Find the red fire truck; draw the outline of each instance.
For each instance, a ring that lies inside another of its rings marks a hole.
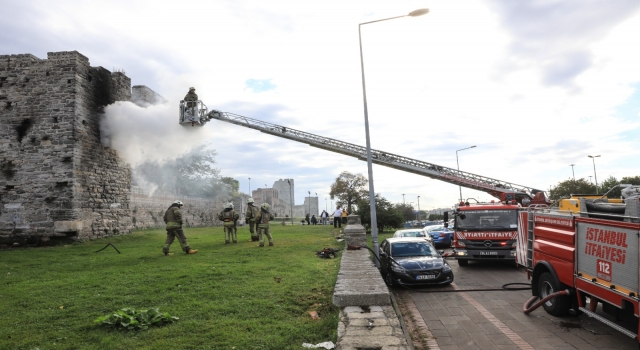
[[[612,315],[614,319],[629,321],[633,324],[637,324],[639,312],[639,273],[640,195],[637,187],[629,198],[625,198],[623,189],[623,200],[610,200],[605,197],[576,196],[560,201],[558,208],[541,208],[534,206],[520,212],[517,236],[517,263],[525,267],[532,284],[532,298],[525,304],[524,311],[528,313],[541,304],[550,315],[560,316],[568,314],[585,313],[611,326],[629,336],[637,339],[640,331],[637,325],[632,330],[612,321],[601,312]],[[535,305],[529,306],[538,299],[542,299]]]

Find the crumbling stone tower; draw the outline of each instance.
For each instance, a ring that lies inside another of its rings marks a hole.
[[[128,101],[131,97],[131,80],[123,73],[109,71],[101,67],[91,67],[88,58],[75,51],[48,53],[47,59],[40,59],[30,54],[0,55],[0,243],[46,240],[59,237],[71,237],[75,239],[90,239],[131,232],[130,196],[131,172],[129,166],[122,162],[115,151],[101,145],[99,124],[103,107],[116,101]]]

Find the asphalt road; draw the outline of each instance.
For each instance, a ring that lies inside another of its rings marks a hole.
[[[420,325],[424,320],[423,328],[419,329],[423,336],[429,338],[429,349],[578,349],[582,350],[595,349],[639,349],[637,341],[586,315],[562,317],[555,317],[546,313],[541,307],[526,316],[522,311],[522,306],[531,296],[531,290],[513,291],[502,290],[502,285],[509,283],[528,283],[525,271],[511,264],[499,262],[471,262],[465,267],[460,267],[454,259],[449,259],[450,264],[454,272],[454,283],[447,287],[426,287],[409,290],[401,288],[395,290],[395,294],[409,309],[403,317],[412,317]],[[481,289],[496,289],[491,291],[461,291],[459,290]]]

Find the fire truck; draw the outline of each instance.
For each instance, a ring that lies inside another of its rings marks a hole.
[[[515,238],[517,226],[517,210],[530,205],[546,205],[550,203],[545,196],[544,192],[531,187],[512,183],[466,172],[378,150],[371,149],[372,163],[404,171],[413,173],[457,185],[486,192],[499,200],[489,203],[469,203],[469,200],[457,205],[453,213],[455,234],[454,243],[459,264],[464,266],[472,259],[509,259],[515,261]],[[250,118],[227,112],[215,110],[209,111],[202,101],[197,101],[198,110],[190,112],[185,102],[181,101],[179,123],[186,127],[201,127],[213,119],[253,129],[275,136],[307,144],[314,147],[350,156],[366,161],[368,152],[365,147]]]
[[[557,208],[544,208],[532,206],[520,212],[517,236],[517,263],[525,267],[532,286],[532,297],[523,308],[526,314],[541,305],[548,313],[555,316],[584,313],[605,323],[636,340],[640,331],[638,327],[639,303],[639,284],[640,186],[618,185],[624,188],[621,199],[609,199],[606,195],[598,196],[574,195],[570,198],[561,200]],[[627,327],[621,325],[613,319],[626,321]]]

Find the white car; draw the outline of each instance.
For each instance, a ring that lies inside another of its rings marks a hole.
[[[427,234],[422,228],[417,228],[413,229],[407,229],[399,230],[395,232],[393,238],[410,237],[412,237],[423,238],[424,240],[433,244],[433,241],[431,235]]]

